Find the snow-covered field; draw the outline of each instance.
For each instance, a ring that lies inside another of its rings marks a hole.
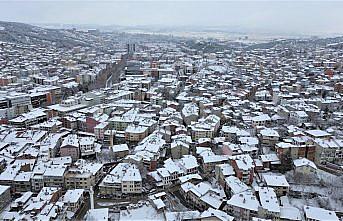
[[[292,194],[289,198],[290,204],[300,209],[302,209],[304,205],[308,205],[317,207],[321,207],[330,210],[339,211],[343,211],[343,177],[339,177],[318,169],[316,177],[310,178],[303,177],[305,181],[306,178],[308,183],[299,183],[303,181],[303,180],[293,179],[292,172],[288,173],[287,176],[290,180],[290,188],[291,192],[299,194]]]
[[[142,204],[141,206],[127,210],[124,210],[120,211],[120,220],[164,220],[163,213],[157,213],[157,211],[149,204]]]

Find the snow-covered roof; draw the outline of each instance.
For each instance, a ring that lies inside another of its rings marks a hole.
[[[6,191],[10,189],[10,186],[0,185],[0,195],[1,195]]]
[[[238,168],[245,171],[252,169],[255,167],[254,162],[250,155],[246,154],[242,154],[244,155],[238,155],[232,156],[229,158],[235,161]]]
[[[302,159],[297,159],[293,161],[294,166],[296,167],[309,166],[315,169],[317,169],[317,167],[314,163],[314,162],[311,161],[306,158],[300,158]]]
[[[271,137],[279,137],[279,133],[275,130],[270,128],[267,128],[262,130],[261,129],[260,133],[262,136]]]
[[[127,163],[119,163],[115,168],[114,167],[110,173],[111,174],[106,175],[101,184],[107,184],[120,183],[123,181],[142,181],[142,178],[140,172],[135,164]]]
[[[193,179],[200,180],[202,180],[202,177],[198,174],[190,174],[188,175],[184,175],[186,176],[179,177],[179,179],[181,183],[182,184],[189,181]]]
[[[259,155],[259,159],[260,158],[262,162],[278,162],[279,160],[278,156],[274,153],[270,153],[272,154]]]
[[[178,161],[178,162],[182,167],[186,169],[190,169],[197,168],[199,166],[197,161],[195,157],[191,155],[185,155],[179,160]]]
[[[206,219],[213,217],[214,217],[222,221],[233,221],[234,219],[235,218],[229,215],[223,211],[211,208],[208,209],[201,213],[201,218]]]
[[[266,182],[267,186],[276,187],[289,187],[289,185],[284,175],[278,175],[264,174],[263,177],[264,181]]]
[[[44,111],[44,109],[38,108],[31,110],[30,112],[24,113],[19,116],[16,118],[10,120],[10,122],[15,123],[20,123],[24,122],[28,120],[32,120],[36,119],[40,117],[46,117],[47,115]]]
[[[199,110],[198,106],[194,103],[188,103],[186,104],[185,104],[182,110],[182,112],[183,116],[187,117],[192,115],[196,115],[197,117]]]
[[[207,192],[199,198],[202,201],[211,207],[215,209],[219,209],[221,206],[223,202],[223,198],[219,195],[215,194],[210,191]]]
[[[239,139],[238,139],[240,143],[250,145],[248,146],[258,145],[259,143],[259,141],[257,137],[252,137],[249,136],[245,137],[239,137]]]
[[[136,206],[132,205],[132,208],[125,210],[121,210],[120,212],[120,216],[119,220],[122,221],[141,220],[145,220],[160,221],[164,220],[164,214],[157,211],[152,205],[147,202],[146,203],[142,202],[141,201],[141,206]]]
[[[152,201],[157,209],[160,209],[166,207],[165,203],[159,198],[157,199],[152,200]]]
[[[301,214],[298,208],[290,206],[281,206],[280,209],[280,218],[285,219],[297,221],[300,221],[302,219]]]
[[[227,164],[221,164],[216,166],[220,168],[221,172],[222,173],[224,177],[234,175],[235,173],[234,169],[233,168],[230,164],[226,163]]]
[[[91,209],[87,212],[85,221],[108,221],[109,219],[109,209],[107,208],[99,208],[97,209]]]
[[[201,154],[200,154],[202,158],[204,163],[211,163],[220,162],[224,162],[228,160],[228,156],[226,155],[218,155],[214,154],[210,149],[208,150],[204,150],[206,151],[201,152]]]
[[[143,133],[148,130],[148,127],[137,125],[128,125],[128,126],[125,131],[126,133],[139,134]]]
[[[261,115],[257,115],[259,116],[252,117],[252,121],[257,122],[270,121],[271,119],[268,114],[263,114]]]
[[[339,219],[334,211],[330,211],[325,209],[316,207],[308,206],[305,205],[304,208],[305,216],[307,219],[311,219],[321,221],[339,221]]]
[[[113,145],[112,148],[113,152],[130,151],[129,150],[129,148],[127,144],[120,144],[116,145]]]
[[[313,137],[322,137],[331,136],[331,134],[330,134],[325,131],[316,129],[317,130],[309,130],[305,131],[306,133]]]
[[[280,208],[279,204],[278,199],[275,192],[273,188],[267,187],[259,187],[258,190],[260,201],[262,208],[263,208],[270,212],[276,213],[280,213]]]
[[[57,177],[63,177],[66,170],[66,166],[60,165],[62,166],[58,165],[54,165],[49,167],[45,170],[44,175],[45,176],[47,176],[52,177],[50,176]]]
[[[230,189],[230,190],[233,194],[237,194],[243,192],[244,192],[250,189],[250,187],[248,186],[236,177],[234,176],[230,176],[225,178],[225,183]]]
[[[68,203],[75,203],[79,201],[79,200],[82,196],[84,192],[84,189],[70,189],[72,190],[67,190],[67,191],[63,197],[63,202]]]
[[[260,204],[255,196],[252,192],[248,191],[233,195],[230,200],[226,201],[229,206],[232,206],[247,209],[253,211],[258,211],[258,206],[259,208]]]

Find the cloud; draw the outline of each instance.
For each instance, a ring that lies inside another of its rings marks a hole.
[[[61,23],[76,24],[127,25],[131,26],[140,25],[183,26],[198,26],[235,28],[240,27],[242,30],[275,32],[310,33],[343,33],[343,26],[340,24],[343,20],[343,14],[341,11],[343,5],[343,1],[297,1],[293,0],[289,1],[282,1],[278,0],[270,1],[245,1],[247,0],[235,1],[226,0],[218,1],[186,1],[180,0],[148,1],[144,0],[134,1],[120,1],[114,0],[110,1],[70,0],[72,1],[52,0],[46,0],[44,1],[0,1],[0,20],[15,21],[31,23]]]

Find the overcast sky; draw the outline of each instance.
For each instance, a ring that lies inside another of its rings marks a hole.
[[[183,26],[215,26],[238,27],[246,30],[291,33],[343,33],[343,1],[282,1],[278,0],[270,1],[203,1],[168,1],[164,0],[156,1],[88,1],[63,1],[59,0],[55,1],[50,0],[42,1],[10,1],[0,0],[0,20],[11,21],[16,21],[30,23],[57,23],[80,24],[123,25],[127,26],[142,25]]]

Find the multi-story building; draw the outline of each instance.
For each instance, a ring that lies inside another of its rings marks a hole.
[[[233,195],[227,202],[226,206],[225,206],[224,210],[233,215],[238,221],[252,220],[252,218],[257,216],[260,204],[256,197],[252,192],[248,191]]]
[[[129,142],[138,142],[142,140],[146,137],[148,136],[148,127],[141,126],[137,125],[128,125],[126,129],[125,130],[125,140]]]
[[[235,171],[237,177],[245,183],[247,184],[251,184],[253,180],[254,173],[254,169],[255,165],[253,159],[249,156],[251,155],[244,154],[246,155],[238,155],[230,157],[230,160],[231,164]]]
[[[67,208],[67,211],[69,211],[75,214],[74,216],[76,216],[76,212],[78,212],[84,202],[84,190],[82,189],[71,189],[73,190],[68,190],[62,198],[62,202],[64,203]]]
[[[77,189],[77,188],[81,189],[90,190],[90,187],[95,186],[96,186],[102,177],[103,173],[103,164],[97,163],[87,163],[83,160],[78,160],[73,166],[69,168],[65,175],[65,184],[66,188],[73,189]]]
[[[266,186],[269,187],[273,188],[277,196],[284,196],[288,194],[289,190],[289,186],[290,186],[286,179],[284,175],[274,175],[264,174],[262,177],[263,180]]]
[[[128,163],[120,163],[109,173],[111,174],[106,175],[99,185],[99,193],[104,196],[121,196],[135,194],[142,194],[142,178],[140,172],[136,166],[136,165]]]
[[[43,180],[45,188],[46,187],[63,187],[64,185],[65,175],[67,167],[63,165],[52,165],[47,168],[46,169],[43,175]]]

